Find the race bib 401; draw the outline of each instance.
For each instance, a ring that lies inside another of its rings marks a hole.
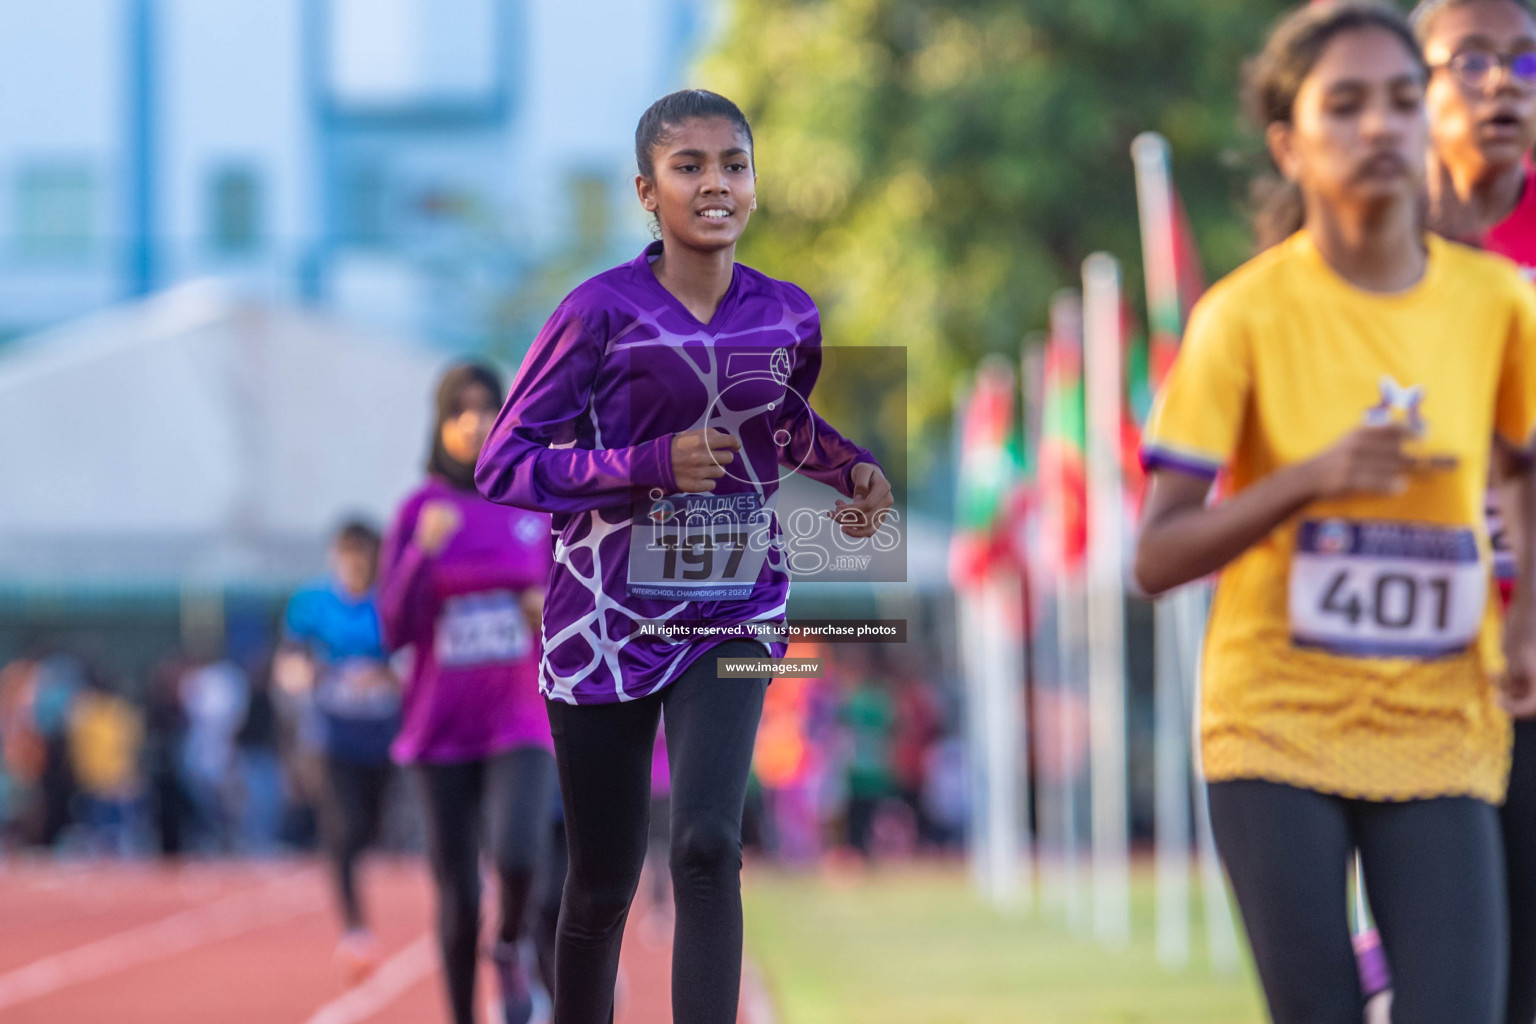
[[[1344,656],[1430,658],[1452,655],[1468,648],[1481,629],[1489,581],[1471,528],[1450,528],[1396,522],[1329,519],[1301,523],[1289,578],[1289,615],[1293,642]]]
[[[766,504],[758,494],[752,492],[727,495],[698,493],[674,494],[639,506],[632,520],[626,589],[632,595],[655,598],[693,600],[736,600],[750,598],[772,542],[770,530],[774,494]]]

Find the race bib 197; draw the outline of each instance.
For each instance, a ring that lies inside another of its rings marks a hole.
[[[775,495],[766,502],[755,492],[725,495],[680,493],[639,505],[632,520],[628,566],[627,589],[631,595],[654,598],[692,600],[741,600],[751,596],[771,544],[769,529]]]
[[[1301,523],[1289,578],[1289,615],[1293,643],[1345,656],[1431,658],[1455,654],[1470,646],[1481,628],[1489,584],[1473,530],[1383,521],[1329,519]]]
[[[436,628],[435,652],[440,665],[458,667],[476,664],[517,660],[527,655],[531,648],[531,635],[524,613],[512,591],[499,590],[453,596],[445,601]]]

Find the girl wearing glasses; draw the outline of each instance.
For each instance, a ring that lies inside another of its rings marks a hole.
[[[1393,1018],[1401,1024],[1496,1024],[1504,1020],[1506,917],[1498,814],[1508,770],[1509,721],[1498,704],[1536,705],[1535,554],[1520,536],[1520,580],[1503,635],[1491,596],[1483,502],[1495,434],[1522,448],[1536,431],[1536,295],[1508,263],[1426,233],[1423,217],[1428,69],[1407,21],[1387,3],[1339,0],[1302,7],[1279,24],[1248,71],[1251,108],[1284,184],[1275,193],[1300,219],[1264,252],[1214,286],[1197,305],[1145,438],[1150,483],[1134,570],[1151,594],[1221,571],[1205,641],[1200,731],[1211,818],[1275,1024],[1360,1024],[1364,1000],[1351,945],[1345,874],[1356,848],[1384,947],[1397,972]],[[1534,501],[1529,463],[1510,460],[1509,522],[1523,531]],[[1225,476],[1220,500],[1208,501],[1215,476]]]
[[[1432,147],[1426,184],[1430,199],[1431,226],[1445,236],[1499,253],[1519,263],[1529,277],[1536,273],[1536,188],[1527,187],[1531,151],[1536,142],[1536,14],[1528,0],[1426,0],[1413,13],[1413,23],[1431,73],[1426,92]]]
[[[1444,235],[1513,259],[1529,278],[1536,276],[1536,191],[1530,155],[1536,143],[1536,11],[1528,0],[1427,0],[1415,9],[1412,21],[1432,73],[1425,92],[1432,146],[1426,183],[1430,201],[1431,226]],[[1507,797],[1500,813],[1508,886],[1510,972],[1505,1024],[1532,1024],[1536,1019],[1536,863],[1536,720],[1522,719],[1515,722],[1512,766]],[[1515,559],[1499,521],[1494,487],[1489,494],[1490,531],[1501,592],[1507,603],[1516,575]]]

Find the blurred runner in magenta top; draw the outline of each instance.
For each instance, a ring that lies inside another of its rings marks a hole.
[[[439,383],[426,482],[401,505],[385,544],[378,610],[389,646],[413,651],[403,690],[402,727],[391,754],[411,767],[422,801],[426,850],[438,896],[438,939],[452,1024],[476,1024],[475,984],[479,966],[482,853],[496,869],[500,909],[496,942],[491,951],[501,994],[500,1019],[507,1024],[528,1024],[534,1011],[531,975],[521,950],[521,938],[532,937],[545,987],[552,985],[556,914],[542,907],[535,926],[528,926],[539,878],[549,878],[548,892],[558,891],[565,869],[551,851],[556,775],[548,716],[537,686],[540,608],[549,566],[549,520],[541,513],[492,505],[475,491],[472,470],[502,399],[501,381],[489,367],[471,363],[450,368]]]
[[[547,715],[538,688],[539,636],[530,629],[517,598],[519,591],[544,585],[550,566],[549,516],[496,504],[434,476],[404,501],[386,543],[379,611],[393,647],[410,645],[415,651],[403,694],[403,724],[391,752],[400,763],[456,761],[480,758],[525,744],[551,748]],[[449,502],[458,512],[463,523],[436,558],[428,557],[412,540],[422,506],[431,501]]]

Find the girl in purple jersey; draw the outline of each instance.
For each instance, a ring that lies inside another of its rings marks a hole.
[[[666,96],[644,113],[636,132],[638,198],[656,217],[660,238],[633,261],[586,281],[560,304],[532,345],[479,461],[476,477],[482,493],[494,501],[551,512],[557,537],[544,618],[540,685],[547,699],[565,811],[570,863],[557,941],[554,1024],[604,1024],[611,1019],[621,936],[646,851],[652,746],[663,706],[672,785],[670,863],[676,906],[672,983],[674,1020],[683,1024],[730,1024],[736,1020],[741,960],[740,847],[745,788],[767,677],[717,674],[717,658],[783,655],[781,639],[760,640],[751,625],[783,619],[790,581],[775,512],[781,476],[796,470],[851,497],[833,510],[848,538],[871,539],[891,501],[890,487],[871,454],[840,436],[807,403],[820,368],[820,326],[815,305],[804,292],[735,262],[735,246],[756,203],[751,130],[739,109],[723,97],[696,89]],[[718,629],[710,639],[671,633],[676,627]]]
[[[501,399],[501,384],[493,371],[467,364],[448,370],[438,389],[428,480],[404,501],[385,542],[378,610],[391,648],[412,647],[411,670],[403,688],[402,726],[392,749],[395,760],[413,766],[425,809],[428,855],[438,892],[439,934],[453,1024],[472,1024],[478,954],[481,827],[500,882],[501,912],[499,939],[494,951],[507,1024],[527,1024],[533,1008],[527,974],[517,948],[527,918],[538,915],[547,925],[533,934],[547,985],[552,966],[554,914],[534,906],[537,874],[561,869],[547,856],[553,823],[555,773],[548,722],[537,687],[538,621],[549,564],[549,517],[489,503],[474,490],[473,468]]]

